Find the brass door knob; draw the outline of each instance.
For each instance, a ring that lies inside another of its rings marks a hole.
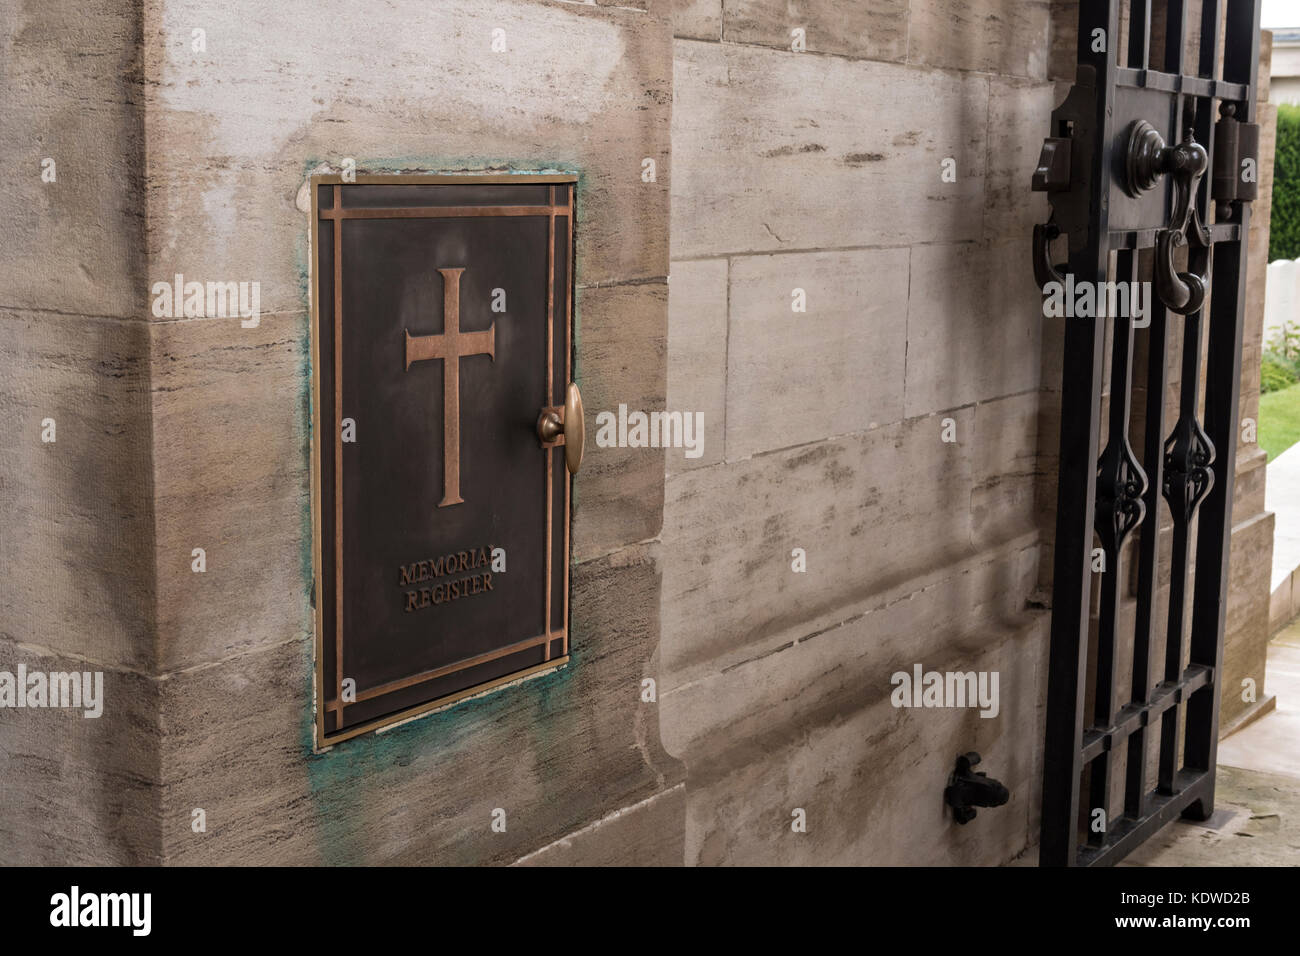
[[[584,413],[580,392],[576,384],[572,382],[567,386],[565,404],[561,407],[543,408],[537,426],[538,436],[545,446],[564,445],[566,466],[570,474],[577,474],[583,458],[585,428]]]

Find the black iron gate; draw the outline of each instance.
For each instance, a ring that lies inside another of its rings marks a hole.
[[[1115,863],[1179,814],[1205,820],[1213,809],[1240,378],[1247,234],[1259,157],[1254,88],[1259,46],[1259,0],[1202,0],[1196,23],[1189,23],[1189,0],[1129,0],[1127,36],[1121,37],[1119,0],[1080,0],[1077,80],[1055,113],[1032,188],[1048,192],[1053,216],[1034,232],[1034,270],[1040,285],[1063,298],[1093,282],[1092,307],[1066,319],[1059,474],[1040,856],[1042,866]],[[1144,407],[1134,426],[1142,434],[1139,457],[1129,440],[1135,357],[1145,344]],[[1169,357],[1181,339],[1179,414],[1171,428],[1165,418]],[[1141,526],[1129,559],[1137,562],[1133,625],[1124,627],[1125,540]],[[1152,290],[1146,316],[1134,317],[1124,284],[1146,277],[1149,263]],[[1171,524],[1167,597],[1161,584],[1161,524]],[[1102,392],[1108,316],[1111,333],[1109,401]],[[1068,241],[1068,260],[1055,266],[1051,249],[1054,240]],[[1121,696],[1122,660],[1132,648],[1128,693]],[[1084,723],[1090,659],[1093,691],[1090,718]],[[1091,627],[1094,577],[1100,592],[1096,622]],[[1200,32],[1195,54],[1186,55],[1190,31]],[[1107,441],[1099,453],[1104,411]]]

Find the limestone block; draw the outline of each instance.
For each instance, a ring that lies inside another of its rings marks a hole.
[[[1078,0],[1049,0],[1049,48],[1047,68],[1049,77],[1055,80],[1064,80],[1072,83],[1075,77],[1077,57]]]
[[[0,93],[6,106],[0,113],[0,163],[6,171],[6,187],[0,195],[0,221],[5,222],[6,240],[0,252],[0,275],[5,276],[1,305],[95,316],[144,318],[143,190],[140,172],[144,147],[141,105],[138,6],[105,0],[74,4],[33,1],[6,3],[0,13],[0,37],[5,37],[0,62]],[[53,183],[42,180],[47,168],[55,175]]]
[[[310,372],[309,318],[300,312],[262,317],[257,328],[245,329],[238,318],[187,320],[153,324],[153,446],[155,473],[159,640],[163,672],[226,658],[259,646],[282,643],[311,629]],[[194,571],[197,548],[203,549],[204,572]]]
[[[31,673],[101,672],[102,711],[99,717],[86,717],[84,708],[3,709],[0,721],[0,865],[156,865],[160,860],[158,796],[153,784],[159,759],[160,731],[156,720],[157,696],[155,682],[135,672],[105,667],[78,656],[61,656],[0,637],[0,671],[16,674],[20,663]]]
[[[1050,212],[1046,194],[1031,191],[1031,185],[1044,138],[1051,132],[1050,113],[1059,102],[1052,84],[994,77],[990,81],[987,173],[984,218],[984,237],[989,241],[1030,238],[1034,225],[1046,222]],[[1017,271],[1032,275],[1029,258],[1025,258]]]
[[[1025,597],[1033,588],[1039,551],[1031,539],[1023,539],[956,563],[928,570],[925,574],[816,618],[793,623],[778,642],[733,662],[717,661],[712,668],[671,669],[671,662],[680,657],[673,646],[689,634],[665,630],[665,649],[669,665],[664,681],[663,735],[669,751],[685,758],[696,780],[728,752],[765,733],[792,733],[801,724],[889,697],[888,675],[919,660],[929,668],[942,666],[936,662],[963,656],[993,640],[1000,623],[1019,619],[1025,610]]]
[[[715,700],[760,693],[768,703],[761,718],[724,731],[732,748],[692,762],[688,786],[686,854],[687,864],[947,864],[1003,862],[1021,851],[1028,841],[1027,820],[1039,794],[1039,735],[1022,729],[1041,726],[1047,633],[1046,614],[982,631],[961,629],[961,645],[953,646],[954,630],[948,628],[917,647],[916,601],[946,604],[947,596],[939,590],[919,597],[893,616],[886,610],[722,675],[709,690]],[[890,704],[892,670],[910,670],[916,662],[926,669],[998,671],[1000,706],[996,718],[981,718],[977,709],[902,709]],[[980,751],[984,769],[1007,785],[1012,799],[1004,807],[979,811],[980,832],[954,824],[942,798],[956,753]],[[782,695],[794,695],[803,707],[794,715],[781,705]],[[792,831],[794,809],[805,811],[807,832]]]
[[[683,864],[686,798],[685,784],[679,784],[674,788],[659,792],[634,805],[620,809],[590,825],[516,861],[515,865],[526,866],[679,866]]]
[[[1042,302],[1029,268],[1030,240],[1024,237],[990,246],[935,244],[916,246],[911,251],[912,272],[907,313],[907,365],[904,415],[910,417],[1038,388],[1043,325]]]
[[[1297,606],[1295,594],[1295,577],[1294,572],[1281,582],[1271,594],[1269,612],[1269,631],[1271,635],[1281,630],[1289,624],[1300,610]]]
[[[728,262],[719,260],[680,261],[673,263],[669,295],[668,365],[667,374],[667,408],[685,415],[700,412],[704,417],[704,444],[699,458],[688,458],[682,451],[672,450],[666,454],[667,473],[718,463],[725,456],[728,328]]]
[[[1239,447],[1237,455],[1233,502],[1233,517],[1234,525],[1241,523],[1265,510],[1265,489],[1267,478],[1267,454],[1257,445]]]
[[[1035,506],[1039,476],[1037,427],[1039,414],[1039,392],[1033,391],[977,405],[974,411],[974,430],[970,445],[972,456],[971,522],[974,545],[981,549],[989,548],[1035,530],[1040,525]]]
[[[673,0],[673,36],[707,40],[720,40],[722,36],[723,13],[721,0]]]
[[[663,410],[666,390],[668,286],[662,282],[579,289],[576,297],[578,358],[576,370],[584,402],[587,427],[587,444],[582,468],[573,483],[573,554],[577,561],[604,554],[622,545],[655,537],[662,525],[664,455],[682,456],[680,449],[598,447],[598,416],[602,411],[617,415],[620,403],[639,411]]]
[[[883,427],[863,433],[668,477],[663,543],[671,555],[695,555],[697,560],[664,563],[665,664],[675,675],[750,657],[782,642],[787,631],[820,619],[839,621],[839,610],[971,552],[972,453],[961,437],[973,435],[974,410],[964,409],[951,414],[958,442],[943,442],[944,427],[938,415]],[[794,548],[805,550],[807,572],[794,571]]]
[[[458,171],[564,169],[580,173],[577,281],[585,283],[666,276],[671,36],[666,4],[655,14],[583,4],[461,0],[433,5],[411,0],[367,10],[341,2],[264,4],[242,0],[215,9],[187,0],[165,3],[147,31],[147,131],[150,141],[166,145],[148,154],[150,269],[164,279],[177,272],[205,281],[260,281],[265,311],[299,310],[306,304],[308,218],[294,203],[306,176],[318,164],[354,159],[359,171]],[[207,25],[207,51],[197,54],[180,41],[197,21]],[[654,182],[642,181],[644,158],[657,163]],[[491,50],[495,29],[505,30],[505,51]],[[276,57],[264,57],[265,44],[247,38],[274,38]]]
[[[1252,705],[1242,699],[1244,678],[1254,679],[1256,700],[1263,700],[1269,635],[1270,583],[1275,518],[1271,512],[1265,512],[1233,527],[1224,643],[1223,676],[1220,684],[1221,702],[1220,725],[1225,727]]]
[[[912,0],[908,32],[908,63],[912,64],[1046,79],[1049,42],[1048,3],[1028,0]]]
[[[0,498],[0,582],[0,636],[111,666],[145,669],[153,663],[153,581],[147,324],[140,322],[1,309],[0,314]]]
[[[729,42],[773,47],[793,52],[794,30],[804,30],[802,40],[805,52],[828,53],[851,57],[902,62],[907,52],[908,22],[908,0],[884,0],[867,4],[846,0],[727,0],[723,7],[723,38]]]
[[[738,45],[674,41],[673,180],[673,259],[719,254],[929,242],[940,236],[952,241],[978,238],[982,231],[988,90],[987,78],[872,62],[793,54]],[[955,182],[943,182],[944,159],[955,160]]]
[[[1268,102],[1271,85],[1271,64],[1273,41],[1273,30],[1261,30],[1260,41],[1259,62],[1256,75],[1258,102],[1263,104]]]
[[[731,267],[726,420],[728,458],[734,460],[765,451],[872,428],[903,418],[903,387],[907,345],[908,249],[882,249],[734,258]]]

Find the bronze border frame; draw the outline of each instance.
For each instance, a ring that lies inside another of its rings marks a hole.
[[[544,644],[544,662],[331,734],[325,731],[325,713],[348,706],[341,702],[342,658],[342,514],[342,497],[338,492],[342,474],[340,420],[334,423],[332,444],[335,455],[335,538],[336,680],[333,699],[327,699],[323,678],[324,649],[321,514],[322,503],[319,314],[319,222],[331,218],[334,224],[335,417],[341,416],[341,268],[341,222],[345,219],[405,218],[462,218],[481,215],[538,216],[548,219],[547,308],[547,381],[542,406],[554,405],[554,286],[555,220],[561,212],[567,217],[567,258],[565,328],[566,381],[572,381],[574,244],[578,176],[574,174],[358,174],[346,180],[339,174],[316,174],[309,176],[310,214],[311,425],[312,565],[315,600],[314,609],[313,723],[315,749],[319,751],[356,736],[407,721],[494,689],[557,669],[569,661],[569,570],[571,543],[570,525],[572,486],[565,481],[564,614],[560,631],[552,631],[553,495],[554,446],[543,445],[546,481],[546,555],[544,631],[535,637],[359,692],[355,703]],[[358,209],[342,215],[341,187],[345,185],[448,185],[471,184],[549,185],[547,203],[533,206],[405,207]],[[319,206],[319,186],[334,186],[332,207]],[[556,205],[555,185],[569,186],[568,204]],[[562,639],[561,656],[551,659],[551,642]]]

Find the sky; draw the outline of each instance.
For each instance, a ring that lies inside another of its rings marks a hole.
[[[1300,28],[1300,0],[1263,0],[1261,15],[1261,27],[1267,29],[1275,29],[1291,27]]]

